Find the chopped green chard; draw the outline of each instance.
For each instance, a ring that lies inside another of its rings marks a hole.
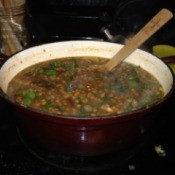
[[[34,90],[30,90],[23,94],[24,96],[23,97],[23,101],[25,105],[29,106],[35,98],[36,96],[36,91]]]
[[[53,106],[52,102],[47,101],[43,106],[42,104],[42,108],[46,108],[45,109]]]
[[[106,63],[109,59],[96,57],[71,57],[69,58],[61,58],[48,61],[34,65],[22,71],[9,83],[8,92],[9,96],[15,101],[21,104],[52,113],[56,115],[69,115],[77,117],[93,117],[113,115],[124,113],[142,108],[146,108],[152,104],[157,102],[165,95],[162,87],[155,77],[140,67],[124,62],[119,65],[111,72],[99,71],[99,66]]]
[[[129,80],[133,80],[137,78],[138,78],[137,72],[134,72],[130,74],[129,73],[128,78]]]
[[[49,76],[54,76],[58,75],[58,72],[56,70],[52,69],[47,69],[49,70],[45,70],[44,73],[45,74]]]

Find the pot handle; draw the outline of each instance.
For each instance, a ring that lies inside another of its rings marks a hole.
[[[8,58],[9,57],[1,53],[0,54],[0,69],[4,63]],[[3,93],[0,87],[0,97],[3,97]]]
[[[8,58],[8,56],[1,53],[0,54],[0,69],[4,63]]]
[[[171,56],[160,58],[163,60],[167,63],[170,64],[175,63],[175,55]]]
[[[171,56],[163,57],[161,59],[170,66],[170,67],[174,73],[175,75],[175,55]]]

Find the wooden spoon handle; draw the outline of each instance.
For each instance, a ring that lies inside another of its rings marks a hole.
[[[122,48],[119,52],[117,52],[113,58],[110,61],[109,60],[105,66],[106,70],[110,71],[111,70],[116,66],[123,60],[128,56],[135,50],[144,42],[158,30],[165,24],[173,17],[173,15],[170,11],[166,9],[163,9],[159,11],[146,25],[123,47]]]

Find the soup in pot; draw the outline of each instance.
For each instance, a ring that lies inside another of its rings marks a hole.
[[[125,62],[123,62],[110,72],[100,70],[99,67],[107,62],[108,58],[90,57],[72,57],[70,58],[61,58],[39,63],[27,68],[16,75],[9,84],[8,90],[8,94],[13,101],[22,105],[43,111],[49,112],[49,113],[73,116],[78,117],[94,117],[125,113],[142,108],[146,108],[160,100],[164,95],[163,89],[155,77],[145,70],[138,66]]]

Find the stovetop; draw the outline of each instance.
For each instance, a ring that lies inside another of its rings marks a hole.
[[[0,98],[0,174],[5,175],[40,175],[61,174],[59,175],[69,174],[76,175],[81,174],[86,175],[90,174],[111,175],[121,174],[126,175],[138,175],[157,174],[162,175],[175,173],[174,165],[175,159],[175,145],[173,140],[175,131],[174,126],[175,120],[174,115],[175,111],[174,104],[174,95],[163,108],[156,112],[156,120],[153,126],[143,142],[130,150],[125,150],[122,152],[108,156],[97,157],[93,158],[79,157],[69,157],[69,155],[56,155],[57,161],[55,161],[55,155],[51,154],[47,155],[41,151],[40,151],[27,142],[20,131],[17,127],[14,120],[15,116],[11,108]],[[148,11],[145,11],[146,17],[134,12],[127,13],[123,13],[123,16],[117,16],[115,8],[93,7],[88,8],[82,7],[58,7],[52,6],[50,7],[46,5],[41,8],[30,6],[26,24],[30,35],[30,42],[31,46],[46,43],[59,41],[83,39],[88,40],[96,40],[112,42],[115,41],[108,38],[103,31],[104,27],[108,28],[112,35],[116,36],[121,35],[125,38],[137,31],[147,20],[149,18]],[[150,47],[155,44],[160,43],[175,45],[174,41],[175,37],[172,26],[175,26],[173,19],[165,28],[146,43],[146,47]],[[127,157],[126,155],[134,152],[131,156]],[[69,162],[73,162],[74,166],[70,166]],[[143,11],[139,7],[138,5],[138,11]],[[126,156],[124,160],[122,155]],[[152,11],[150,15],[154,14]]]

